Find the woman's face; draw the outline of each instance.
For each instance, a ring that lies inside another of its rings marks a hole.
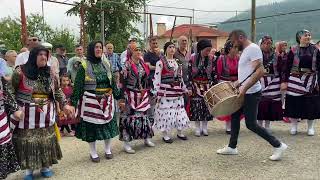
[[[201,51],[202,57],[204,57],[208,56],[211,50],[211,47],[208,47],[206,48]]]
[[[95,57],[100,58],[102,57],[103,49],[102,44],[101,43],[97,43],[95,46],[94,50],[95,56]]]
[[[284,43],[282,46],[281,50],[282,52],[286,52],[287,48],[287,43]]]
[[[37,56],[37,60],[36,63],[38,68],[45,67],[47,64],[48,59],[48,55],[46,51],[40,51]]]
[[[176,50],[175,46],[176,45],[172,44],[168,46],[166,50],[166,54],[172,56],[170,55],[174,55]]]
[[[300,38],[300,44],[309,44],[311,40],[311,34],[308,32],[304,33]]]
[[[229,54],[234,55],[238,54],[238,48],[233,46],[230,50],[229,53]]]
[[[136,58],[140,58],[142,55],[141,49],[138,47],[134,47],[132,51],[132,57]]]

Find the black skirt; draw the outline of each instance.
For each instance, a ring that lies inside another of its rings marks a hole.
[[[320,97],[317,93],[316,95],[310,95],[298,96],[286,95],[285,109],[284,114],[285,117],[296,118],[306,119],[310,120],[319,119],[320,117]]]
[[[262,99],[259,104],[259,107],[257,119],[260,120],[278,121],[283,119],[283,114],[282,103],[281,101],[277,101],[269,99]]]

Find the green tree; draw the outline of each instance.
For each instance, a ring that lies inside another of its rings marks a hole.
[[[4,44],[6,48],[7,49],[20,50],[22,46],[21,44],[20,37],[20,33],[21,25],[17,19],[14,19],[10,17],[8,17],[0,19],[0,44]]]
[[[138,13],[131,13],[137,11],[143,7],[144,0],[122,0],[118,2],[113,1],[99,0],[81,0],[81,2],[76,6],[67,11],[67,15],[79,15],[80,9],[81,4],[87,7],[86,10],[85,17],[86,31],[89,35],[90,40],[101,39],[101,11],[98,10],[101,8],[106,9],[105,14],[105,32],[104,36],[106,40],[112,42],[115,46],[115,51],[120,52],[127,47],[127,41],[131,34],[139,35],[139,31],[132,24],[142,20]]]
[[[39,14],[29,14],[31,15],[27,16],[27,28],[28,34],[32,36],[36,36],[43,40],[45,39],[45,40],[49,39],[53,32],[53,30],[44,20],[43,22],[43,17]]]
[[[64,45],[67,51],[67,53],[73,52],[76,43],[76,39],[74,35],[66,28],[62,28],[60,29],[56,28],[54,32],[52,33],[50,37],[47,41],[49,42],[55,47],[60,44]]]

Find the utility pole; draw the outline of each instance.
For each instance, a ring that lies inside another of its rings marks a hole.
[[[256,0],[252,0],[251,16],[251,41],[255,43],[256,42],[255,38],[256,40],[255,36],[256,38]]]
[[[195,22],[195,9],[192,9],[193,14],[192,17],[192,24],[196,23]]]
[[[42,31],[42,35],[43,37],[42,36],[44,43],[46,41],[45,28],[44,29],[45,24],[44,13],[44,1],[42,0],[42,21],[43,25],[42,23],[43,28]]]
[[[104,10],[102,6],[102,2],[104,1],[101,1],[101,39],[104,47],[105,43],[105,27],[104,22],[105,24]]]
[[[144,0],[144,16],[143,14],[144,18],[143,24],[144,28],[144,39],[146,45],[147,39],[147,18],[146,11],[147,5],[146,4],[146,0]]]
[[[20,0],[21,17],[21,41],[23,46],[25,46],[27,42],[27,35],[28,37],[27,32],[26,17],[25,15],[24,0]]]

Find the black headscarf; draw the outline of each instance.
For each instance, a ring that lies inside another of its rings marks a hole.
[[[94,64],[100,63],[102,60],[100,56],[99,58],[95,56],[95,47],[97,43],[100,43],[103,47],[103,43],[100,41],[94,41],[90,43],[87,48],[87,60]]]
[[[167,48],[171,45],[174,45],[174,43],[170,41],[168,42],[166,42],[164,46],[164,51],[165,55],[166,53]]]
[[[296,41],[299,45],[300,43],[301,36],[302,36],[307,33],[309,33],[311,32],[305,29],[301,30],[296,33]]]
[[[41,46],[36,46],[38,47],[34,47],[30,52],[28,60],[26,64],[22,65],[22,70],[25,76],[30,79],[35,80],[37,79],[39,75],[47,77],[50,77],[50,67],[47,65],[43,67],[39,68],[38,69],[37,62],[37,58],[38,54],[42,51],[45,51],[47,54],[47,59],[49,59],[49,52],[45,47]]]
[[[212,47],[212,44],[210,40],[208,39],[204,39],[200,40],[197,44],[197,52],[200,53],[201,51],[202,50],[208,47]]]

